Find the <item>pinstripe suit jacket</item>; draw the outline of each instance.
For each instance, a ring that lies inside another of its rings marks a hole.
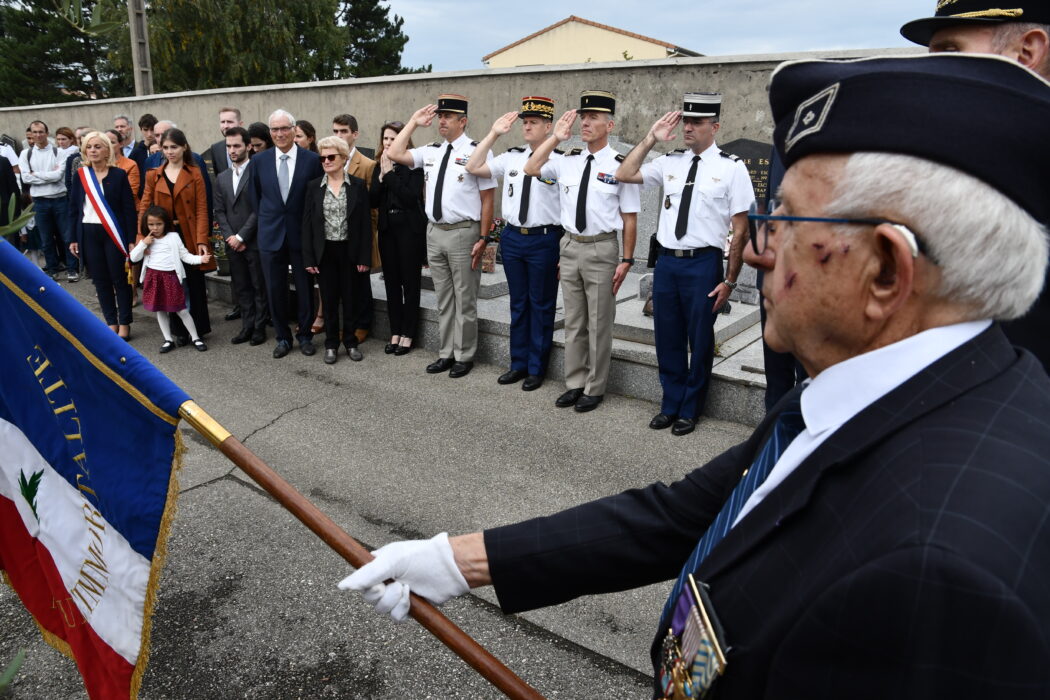
[[[716,698],[1050,698],[1050,380],[1033,357],[1010,346],[996,323],[989,329],[931,365],[843,425],[727,535],[698,570],[698,579],[710,583],[712,602],[726,630],[729,645],[728,668],[713,690]],[[584,594],[621,590],[673,578],[759,449],[777,413],[776,408],[750,438],[670,486],[659,483],[579,506],[561,513],[485,532],[490,568],[501,606],[508,613],[559,603]]]

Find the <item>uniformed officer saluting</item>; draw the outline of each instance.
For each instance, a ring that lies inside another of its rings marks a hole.
[[[560,239],[564,230],[559,223],[559,205],[557,183],[552,179],[538,179],[524,174],[524,167],[535,146],[539,146],[550,134],[554,115],[554,103],[549,97],[523,97],[521,112],[509,112],[496,120],[488,135],[479,143],[467,164],[467,171],[479,177],[503,178],[502,216],[507,222],[501,241],[502,262],[509,286],[511,318],[510,343],[511,368],[497,379],[499,384],[513,384],[524,379],[522,390],[531,391],[541,387],[547,367],[552,340],[557,289],[557,271]],[[520,116],[525,145],[512,148],[491,160],[486,160],[495,140],[510,131]]]
[[[560,275],[564,301],[566,342],[564,363],[567,390],[555,402],[558,407],[574,406],[577,413],[592,410],[601,403],[606,389],[612,346],[612,328],[615,316],[615,295],[633,263],[640,195],[638,186],[619,182],[614,174],[624,157],[608,146],[608,138],[614,127],[615,95],[602,91],[582,92],[580,109],[567,111],[555,125],[552,136],[537,147],[525,166],[525,174],[536,177],[557,180],[560,199],[560,221],[566,232],[560,246]],[[569,138],[578,115],[581,122],[581,137],[587,147],[573,149],[562,158],[549,159],[558,144]],[[618,234],[622,228],[624,258],[620,258]]]
[[[615,175],[621,182],[639,182],[646,188],[663,186],[664,198],[657,238],[660,248],[653,280],[653,315],[656,332],[656,355],[664,395],[659,412],[648,424],[657,431],[674,424],[670,431],[676,435],[692,433],[706,401],[715,349],[715,317],[735,286],[747,240],[747,213],[756,197],[745,164],[737,157],[720,150],[715,143],[722,106],[722,96],[714,93],[692,93],[685,95],[685,104],[681,112],[669,112],[656,121],[644,139],[627,156]],[[686,146],[643,164],[646,155],[660,141],[671,141],[680,123]],[[730,223],[733,228],[733,241],[729,251],[729,270],[722,276],[722,256]]]
[[[480,280],[480,261],[488,240],[479,223],[492,221],[495,180],[475,177],[466,171],[466,165],[477,144],[466,135],[468,99],[460,95],[440,95],[437,105],[430,104],[416,111],[386,152],[391,160],[413,168],[423,168],[425,175],[425,208],[429,223],[427,229],[427,255],[438,303],[440,340],[439,359],[427,366],[426,371],[432,374],[448,371],[451,378],[463,377],[471,371],[477,347],[477,297]],[[415,128],[429,126],[437,116],[438,130],[444,140],[413,149],[406,148]]]

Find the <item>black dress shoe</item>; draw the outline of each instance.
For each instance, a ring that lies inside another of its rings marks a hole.
[[[662,430],[670,427],[675,420],[675,416],[670,415],[663,413],[659,413],[650,420],[649,428],[656,430]]]
[[[581,413],[590,411],[598,407],[603,402],[603,395],[594,396],[582,394],[576,403],[574,409],[577,412]]]
[[[167,353],[171,351],[175,348],[175,342],[167,340],[160,346],[159,353],[163,354]]]
[[[528,375],[522,383],[522,390],[527,391],[532,391],[541,387],[544,381],[543,375]]]
[[[324,354],[324,363],[329,365],[337,363],[338,358],[338,353],[336,349],[330,348],[326,348]]]
[[[449,378],[460,378],[469,374],[473,367],[473,361],[461,362],[456,361],[452,366],[449,373]]]
[[[353,361],[363,361],[363,355],[357,346],[351,346],[346,348],[347,356]]]
[[[401,356],[409,354],[412,350],[414,346],[408,345],[398,345],[395,350],[393,354],[396,356]]]
[[[384,354],[394,354],[399,346],[393,343],[387,343],[384,347]]]
[[[261,328],[256,328],[252,333],[252,339],[248,341],[248,345],[261,345],[266,342],[266,332]]]
[[[234,336],[231,340],[231,344],[241,344],[249,341],[253,337],[253,332],[246,329],[242,329],[241,331]]]
[[[305,356],[313,356],[316,352],[315,346],[313,345],[312,341],[307,339],[308,340],[302,340],[299,342],[299,346],[301,353]]]
[[[695,428],[697,421],[695,418],[679,418],[674,423],[671,431],[674,436],[681,436],[691,433]]]
[[[278,359],[282,358],[289,354],[291,347],[289,342],[284,340],[278,340],[273,351],[273,358]]]
[[[562,408],[572,406],[577,403],[577,402],[583,394],[583,389],[581,388],[567,390],[555,400],[555,406]]]
[[[430,374],[435,374],[447,371],[456,363],[452,358],[440,358],[426,366],[426,372]]]
[[[235,307],[232,311],[228,312],[225,316],[225,321],[230,321],[235,320],[243,318],[239,307]]]
[[[501,385],[510,385],[522,380],[527,376],[527,372],[522,370],[517,370],[511,369],[498,377],[497,382]]]

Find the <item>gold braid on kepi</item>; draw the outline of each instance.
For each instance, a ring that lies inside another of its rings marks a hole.
[[[522,97],[522,104],[519,117],[523,118],[533,116],[553,120],[554,116],[554,102],[551,98],[536,96]]]
[[[588,111],[601,112],[611,114],[615,114],[616,97],[613,93],[605,91],[595,90],[581,92],[579,112]]]
[[[947,27],[973,25],[993,25],[1009,22],[1021,22],[1039,24],[1050,24],[1050,4],[1044,0],[1021,1],[1010,0],[1008,8],[998,6],[1001,0],[997,0],[994,4],[986,0],[938,0],[934,16],[914,20],[903,25],[900,31],[905,38],[918,44],[928,45],[936,32]]]

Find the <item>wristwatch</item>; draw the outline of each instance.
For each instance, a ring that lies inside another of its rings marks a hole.
[[[632,265],[636,262],[634,258],[621,258],[621,263],[626,263]]]
[[[487,243],[491,243],[495,240],[491,235],[487,235],[482,237],[482,239]]]
[[[736,289],[738,285],[738,282],[732,282],[727,279],[725,279],[724,281],[723,279],[723,284],[728,287],[731,291]]]

